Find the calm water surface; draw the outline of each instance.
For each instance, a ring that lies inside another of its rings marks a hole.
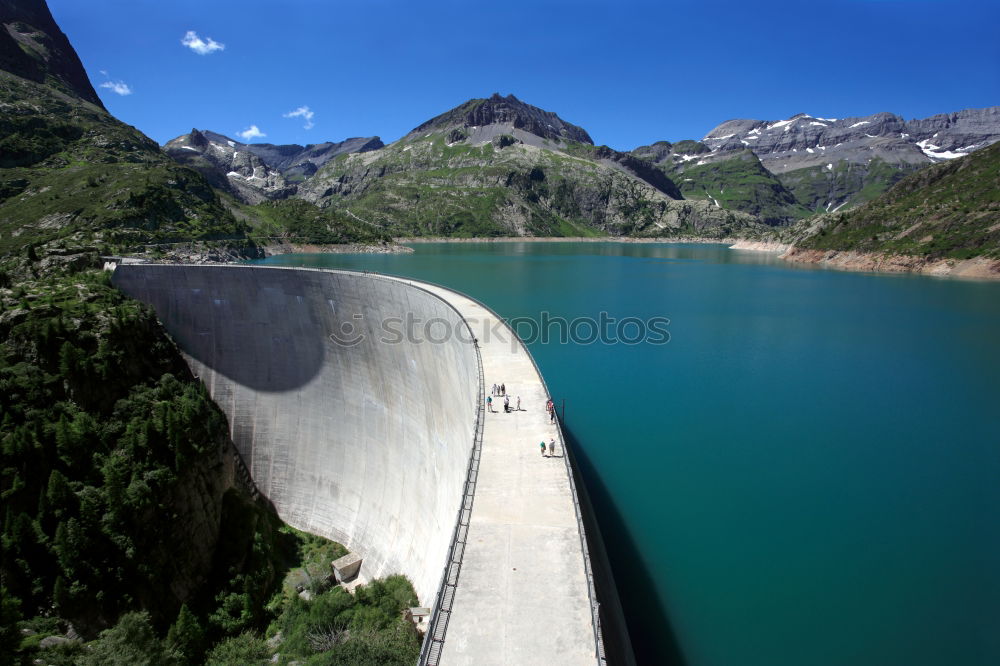
[[[566,421],[581,451],[638,653],[643,663],[679,662],[694,666],[997,666],[1000,658],[1000,284],[829,271],[790,266],[768,254],[733,251],[714,245],[494,243],[417,245],[413,255],[296,255],[271,258],[269,264],[373,270],[438,282],[478,297],[506,317],[553,315],[669,318],[670,343],[663,345],[531,345],[555,398],[566,398]]]

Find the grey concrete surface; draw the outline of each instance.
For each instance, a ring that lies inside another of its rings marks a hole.
[[[479,391],[478,360],[469,338],[453,336],[437,344],[404,339],[392,345],[382,323],[414,312],[423,321],[442,320],[431,332],[464,326],[455,311],[437,297],[419,289],[367,275],[298,269],[240,266],[120,265],[114,273],[113,283],[131,296],[151,305],[229,420],[233,438],[260,491],[272,501],[282,519],[297,528],[332,538],[363,557],[362,579],[404,572],[411,580],[423,605],[433,606],[458,512],[472,444]],[[356,345],[339,344],[333,338],[350,339],[354,332],[364,336]]]
[[[463,562],[441,660],[447,666],[505,664],[573,665],[598,663],[592,612],[581,534],[561,432],[544,411],[548,395],[544,382],[523,344],[512,336],[491,311],[472,299],[442,287],[406,280],[438,294],[459,310],[479,340],[487,393],[492,384],[505,384],[513,408],[519,395],[523,411],[503,413],[503,398],[494,398],[495,413],[486,413],[479,473]],[[556,439],[555,456],[542,456],[539,443]]]

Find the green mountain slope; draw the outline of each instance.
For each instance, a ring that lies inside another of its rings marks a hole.
[[[662,141],[651,145],[639,147],[632,151],[633,155],[653,162],[677,184],[685,199],[709,201],[725,209],[749,213],[767,225],[780,226],[789,224],[810,214],[810,210],[800,204],[795,195],[784,186],[781,181],[765,168],[751,150],[730,151],[721,156],[712,155],[708,147],[697,141],[682,141],[675,144]]]
[[[850,209],[874,199],[908,175],[925,167],[925,165],[903,164],[890,164],[876,157],[866,164],[861,164],[844,160],[833,163],[829,166],[816,166],[797,169],[777,174],[775,178],[786,188],[809,214],[836,211],[840,209]]]
[[[694,234],[715,236],[760,234],[762,230],[750,215],[724,210],[707,202],[677,200],[680,193],[672,181],[646,161],[603,147],[594,147],[583,130],[512,97],[495,96],[486,100],[473,100],[427,122],[402,139],[379,150],[336,157],[300,186],[297,195],[324,208],[346,211],[348,215],[399,236],[488,236],[511,235],[555,236],[616,235],[655,236]]]
[[[906,177],[876,199],[848,212],[821,216],[786,231],[785,238],[800,248],[811,249],[902,254],[931,258],[949,258],[962,259],[978,256],[1000,258],[1000,142],[956,160],[931,166]]]
[[[100,247],[107,251],[134,251],[146,244],[197,240],[208,241],[224,240],[238,247],[247,247],[247,227],[226,211],[215,192],[199,174],[178,165],[161,153],[156,143],[89,102],[7,72],[0,72],[0,223],[0,256],[10,256],[30,246],[39,257],[58,248]]]
[[[37,0],[0,0],[0,70],[17,73],[22,77],[38,83],[42,83],[102,108],[103,104],[96,93],[77,55],[66,37],[55,22],[46,4]]]
[[[277,241],[293,243],[326,245],[349,244],[385,245],[391,243],[392,237],[382,229],[350,216],[345,211],[333,209],[322,209],[302,199],[286,199],[264,202],[254,205],[246,205],[229,201],[235,216],[247,220],[252,226],[251,237],[256,244],[263,246]]]

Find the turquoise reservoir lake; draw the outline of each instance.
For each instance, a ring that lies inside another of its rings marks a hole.
[[[419,244],[410,255],[289,255],[270,258],[266,264],[371,270],[441,283],[481,299],[506,317],[608,317],[670,318],[668,344],[531,344],[556,401],[566,400],[566,422],[582,457],[640,663],[680,663],[701,666],[997,666],[1000,655],[1000,284],[832,271],[786,264],[771,254],[727,250],[726,246],[598,243],[478,243],[474,244]]]

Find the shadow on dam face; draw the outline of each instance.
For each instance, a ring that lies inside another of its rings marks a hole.
[[[296,389],[309,383],[320,371],[325,353],[322,331],[328,326],[335,329],[351,322],[350,304],[341,309],[340,318],[332,305],[327,322],[322,320],[309,293],[317,289],[319,275],[293,271],[279,271],[266,274],[266,279],[259,279],[261,269],[247,269],[237,287],[233,276],[220,277],[219,268],[203,267],[196,271],[164,266],[169,272],[169,280],[149,279],[132,268],[115,275],[115,284],[128,293],[141,293],[140,299],[152,305],[181,349],[195,361],[237,384],[257,391],[280,392]]]
[[[457,335],[438,343],[405,339],[386,343],[382,323],[412,313],[424,320],[441,319],[454,330],[465,324],[457,312],[441,299],[417,287],[371,275],[269,267],[142,264],[119,266],[112,282],[125,293],[151,306],[229,421],[232,438],[257,487],[289,525],[340,542],[363,557],[362,576],[369,579],[396,573],[408,575],[423,605],[433,606],[460,506],[473,442],[480,390],[478,358],[472,342]]]
[[[636,662],[641,665],[687,666],[667,612],[655,594],[652,578],[618,509],[583,448],[569,427],[563,422],[563,434],[573,451],[573,459],[583,478],[610,562]]]

